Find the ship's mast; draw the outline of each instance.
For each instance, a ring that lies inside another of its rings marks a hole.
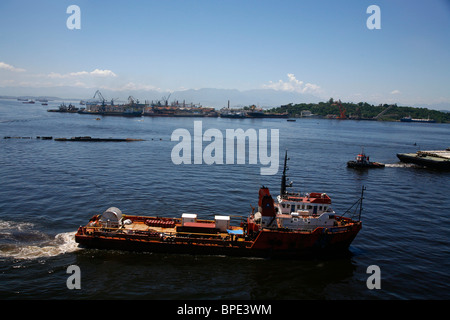
[[[366,187],[364,186],[362,186],[360,201],[360,205],[359,214],[358,221],[361,221],[361,215],[363,208],[363,206],[364,192],[366,189]]]
[[[283,197],[285,195],[286,191],[286,179],[287,161],[287,149],[285,153],[284,165],[282,177],[281,181],[281,185],[280,196]]]

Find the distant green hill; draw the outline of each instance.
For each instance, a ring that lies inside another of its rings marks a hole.
[[[341,106],[342,110],[345,109],[345,117],[351,119],[373,119],[385,121],[399,121],[401,118],[411,116],[412,118],[433,119],[437,122],[442,123],[450,123],[450,113],[433,110],[426,108],[419,108],[404,106],[391,105],[385,104],[376,106],[365,102],[353,103],[341,102]],[[340,116],[340,111],[339,107],[333,99],[326,102],[312,103],[290,104],[267,110],[267,112],[279,112],[281,113],[288,112],[290,117],[300,117],[302,111],[309,111],[313,114],[323,117],[327,117]]]

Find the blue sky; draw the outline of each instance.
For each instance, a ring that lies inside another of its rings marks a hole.
[[[332,97],[346,101],[381,103],[417,104],[450,103],[450,0],[415,1],[397,0],[381,1],[377,0],[313,1],[289,0],[205,0],[111,1],[53,0],[41,1],[1,0],[0,5],[0,90],[4,95],[9,87],[23,88],[23,95],[30,88],[54,88],[56,96],[58,86],[71,86],[77,88],[110,89],[125,93],[132,90],[149,90],[172,91],[186,89],[213,88],[246,90],[267,88],[313,94],[324,99]],[[81,12],[81,30],[70,30],[66,27],[67,7],[72,4],[79,5]],[[381,30],[368,30],[366,20],[371,16],[365,10],[371,5],[378,5],[381,12]]]

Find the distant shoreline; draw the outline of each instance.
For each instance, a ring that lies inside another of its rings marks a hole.
[[[355,103],[351,102],[342,102],[342,106],[345,110],[345,117],[340,116],[340,109],[331,98],[329,101],[316,103],[291,103],[263,110],[268,113],[287,113],[290,118],[323,118],[343,120],[380,121],[400,122],[402,118],[410,117],[416,119],[432,119],[437,123],[450,123],[450,110],[435,110],[426,108],[391,105],[385,104],[375,105],[364,102]],[[15,100],[22,99],[56,101],[76,101],[80,98],[63,98],[52,96],[29,96],[25,95],[19,96],[10,96],[0,95],[0,99],[6,99]],[[211,107],[217,110],[219,108]],[[246,109],[247,107],[239,109]]]

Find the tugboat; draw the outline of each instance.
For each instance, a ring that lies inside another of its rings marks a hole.
[[[74,239],[80,246],[89,248],[122,250],[142,252],[180,253],[254,257],[273,258],[297,258],[310,254],[343,252],[348,248],[362,227],[361,216],[363,193],[366,188],[363,187],[360,199],[342,215],[338,215],[332,210],[330,197],[324,193],[315,193],[303,194],[286,192],[286,177],[287,151],[286,153],[281,188],[281,194],[277,197],[278,203],[274,201],[267,187],[262,186],[259,191],[258,209],[254,208],[247,218],[241,217],[240,225],[231,225],[231,215],[216,215],[214,220],[200,220],[194,213],[183,213],[181,218],[152,217],[146,216],[124,215],[120,209],[113,206],[101,214],[93,216],[87,225],[79,227]],[[354,207],[355,218],[344,217]],[[359,217],[357,212],[359,204]]]
[[[360,169],[369,168],[384,168],[385,164],[377,162],[370,162],[369,160],[369,156],[366,156],[363,149],[362,149],[361,153],[356,156],[355,160],[349,161],[347,163],[347,167],[352,168],[362,168]]]

